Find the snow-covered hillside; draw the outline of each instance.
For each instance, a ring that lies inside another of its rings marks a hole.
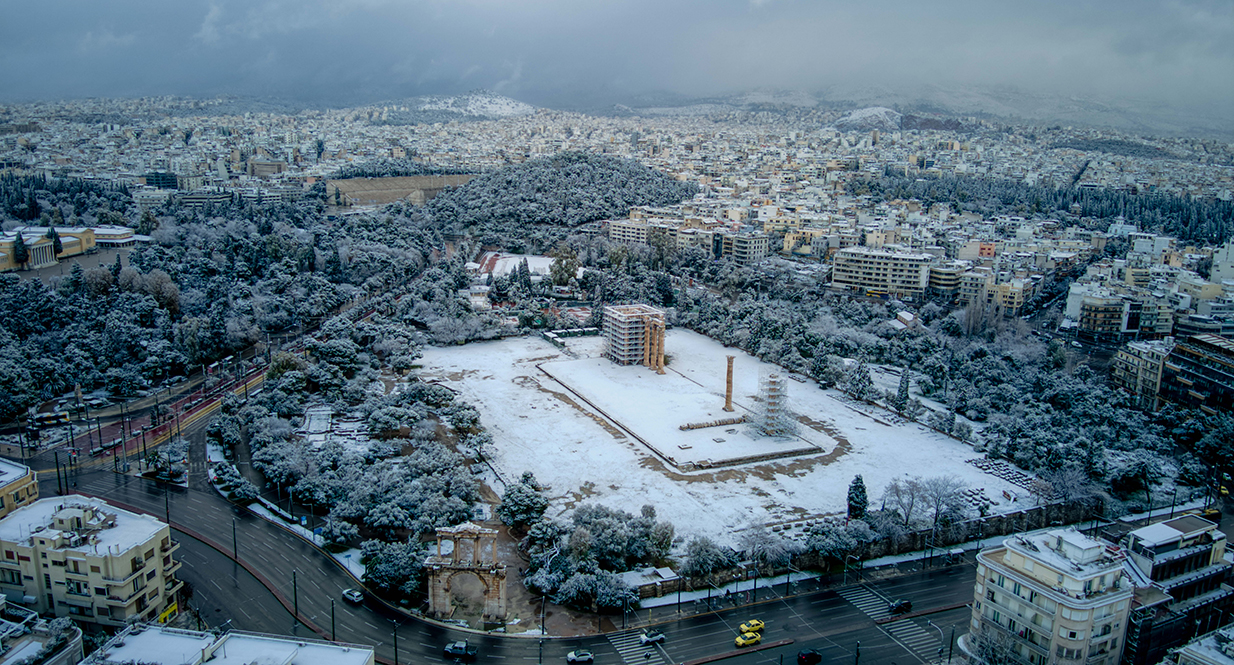
[[[902,114],[885,107],[872,107],[855,110],[839,120],[835,123],[837,128],[846,131],[867,131],[871,130],[894,131],[900,128]]]
[[[419,98],[418,111],[442,111],[458,113],[462,115],[495,118],[500,118],[527,115],[535,112],[535,107],[519,101],[488,91],[474,91],[463,95],[453,96],[432,96]]]

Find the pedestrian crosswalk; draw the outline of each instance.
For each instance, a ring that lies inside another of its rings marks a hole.
[[[912,620],[906,619],[885,624],[881,627],[901,644],[917,655],[927,660],[935,658],[939,655],[939,648],[941,644],[936,634],[931,634]]]
[[[880,628],[900,644],[923,660],[929,660],[938,656],[938,650],[941,644],[937,636],[932,634],[912,619],[904,619],[880,624]],[[873,619],[879,621],[890,617],[889,601],[863,585],[838,590],[839,595]]]
[[[888,601],[882,597],[877,595],[863,585],[843,588],[838,591],[840,595],[868,616],[877,621],[886,618],[890,615]]]
[[[639,643],[642,631],[636,630],[609,634],[608,639],[621,656],[626,665],[668,665],[663,658],[661,649],[652,644],[643,645]]]

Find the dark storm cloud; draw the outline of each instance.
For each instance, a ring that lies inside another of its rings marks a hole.
[[[166,94],[260,94],[312,100],[357,101],[488,88],[529,100],[665,91],[703,95],[759,88],[819,89],[834,85],[1005,84],[1036,91],[1230,106],[1234,96],[1234,5],[1225,0],[994,3],[986,1],[919,2],[875,0],[860,3],[811,0],[630,0],[618,3],[581,0],[278,1],[52,2],[8,4],[0,32],[0,96],[5,99]]]

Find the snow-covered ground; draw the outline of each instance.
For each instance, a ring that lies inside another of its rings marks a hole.
[[[994,513],[1023,507],[1004,499],[1003,492],[1023,494],[1022,488],[982,471],[966,461],[980,456],[968,445],[914,424],[899,424],[885,412],[866,406],[854,409],[837,394],[807,382],[790,382],[790,409],[826,430],[835,443],[823,447],[823,453],[725,468],[685,473],[669,465],[536,366],[543,363],[563,362],[599,353],[596,338],[572,338],[569,356],[539,337],[524,337],[424,350],[422,378],[444,382],[477,407],[495,442],[486,452],[507,479],[532,470],[554,501],[549,515],[561,515],[584,503],[597,503],[635,513],[645,504],[654,504],[660,517],[674,522],[680,536],[705,535],[733,545],[738,531],[758,523],[803,525],[808,520],[844,513],[848,485],[856,473],[863,476],[873,505],[877,505],[885,488],[895,477],[953,475],[995,502]],[[726,355],[735,355],[735,393],[738,403],[751,408],[760,373],[772,366],[687,330],[670,330],[665,338],[670,370],[722,404]],[[622,388],[615,382],[602,389],[608,402],[638,404],[638,386]],[[702,416],[691,413],[675,414],[668,406],[646,415],[666,420],[659,432]],[[644,368],[627,368],[645,377],[628,381],[650,383],[663,378]]]
[[[303,426],[297,431],[311,448],[319,448],[328,441],[340,444],[345,449],[362,453],[367,452],[371,444],[367,424],[357,417],[347,416],[333,416],[333,407],[325,405],[316,405],[306,408]]]
[[[654,449],[677,468],[689,463],[710,466],[732,459],[793,453],[810,454],[831,450],[836,444],[835,440],[820,431],[801,426],[798,437],[780,439],[759,436],[751,432],[750,424],[735,424],[682,431],[680,425],[708,423],[741,417],[756,418],[756,404],[752,401],[758,389],[757,375],[734,385],[734,412],[724,412],[724,380],[722,375],[718,383],[698,384],[685,374],[689,369],[676,362],[661,376],[641,366],[619,366],[600,356],[571,360],[546,362],[539,365],[546,373],[607,416],[623,430]],[[703,380],[715,381],[715,377],[708,375]],[[686,355],[686,359],[706,361]]]

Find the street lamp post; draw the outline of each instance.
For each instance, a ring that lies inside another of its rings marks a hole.
[[[394,665],[398,665],[398,651],[397,634],[397,630],[399,626],[397,620],[392,620],[393,628],[392,632],[393,636]]]
[[[944,640],[944,635],[942,629],[938,626],[932,623],[931,619],[927,619],[927,625],[935,628],[939,631],[940,639],[940,644],[937,651],[937,656],[941,659],[943,651],[944,650],[942,645]]]
[[[846,556],[844,564],[844,579],[843,584],[846,585],[847,583],[847,576],[849,569],[849,565],[848,563],[849,559],[855,559],[860,560],[859,556],[849,554],[851,555]],[[860,576],[858,573],[858,580],[860,580]]]
[[[546,612],[546,602],[547,594],[542,595],[541,622],[541,626],[542,636],[547,634],[545,622]],[[544,567],[545,569],[549,569],[554,558],[560,553],[560,548],[555,546],[553,553],[548,559]],[[623,628],[624,626],[624,615],[623,617]]]
[[[297,571],[293,569],[293,600],[294,618],[297,622],[299,620],[298,603]]]
[[[236,520],[233,516],[233,558],[238,562],[238,545],[236,524]]]
[[[336,641],[335,614],[335,600],[331,598],[331,641]]]

